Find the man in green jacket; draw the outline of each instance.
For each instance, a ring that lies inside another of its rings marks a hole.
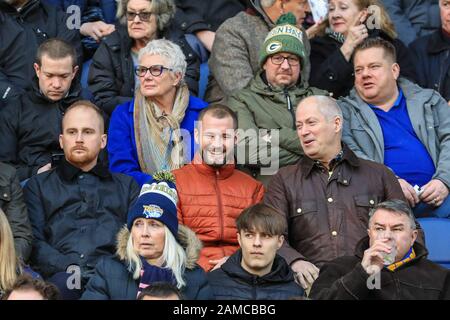
[[[270,31],[263,44],[260,51],[260,63],[261,69],[247,86],[230,97],[227,104],[237,113],[240,132],[238,144],[237,162],[257,179],[267,185],[271,175],[280,167],[296,163],[303,153],[296,133],[295,118],[296,105],[304,98],[311,95],[325,95],[326,91],[307,86],[302,78],[304,69],[309,69],[309,63],[302,38],[302,31],[295,26],[295,17],[291,14],[286,14],[279,19],[277,26]]]

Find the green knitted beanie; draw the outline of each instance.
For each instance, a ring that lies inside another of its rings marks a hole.
[[[280,52],[285,52],[297,55],[302,60],[302,65],[305,58],[305,49],[303,43],[302,31],[296,27],[296,17],[290,12],[281,16],[280,16],[276,23],[276,27],[271,30],[265,39],[264,43],[260,50],[260,55],[259,60],[261,68],[268,57]]]

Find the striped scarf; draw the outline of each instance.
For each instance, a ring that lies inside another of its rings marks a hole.
[[[385,267],[391,271],[395,271],[397,269],[401,266],[413,260],[416,256],[414,249],[411,247],[407,254],[402,258],[404,259]]]

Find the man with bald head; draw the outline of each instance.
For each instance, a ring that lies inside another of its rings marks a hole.
[[[297,280],[305,289],[309,289],[319,273],[319,268],[325,263],[341,256],[353,254],[355,247],[359,240],[365,236],[370,209],[380,202],[392,199],[404,199],[401,188],[394,174],[386,166],[373,162],[360,159],[341,141],[342,133],[342,112],[334,100],[326,96],[310,96],[300,102],[296,111],[296,122],[297,134],[305,155],[297,164],[281,168],[271,181],[264,199],[265,203],[278,209],[285,214],[288,225],[285,235],[285,242],[279,252],[286,260],[297,275]]]
[[[80,100],[68,107],[62,120],[62,132],[58,138],[65,157],[58,166],[31,178],[24,189],[25,197],[34,237],[32,256],[32,266],[47,280],[55,284],[60,291],[63,299],[76,299],[81,296],[84,284],[89,280],[99,259],[115,253],[116,235],[126,221],[128,210],[139,193],[139,188],[133,178],[123,174],[111,173],[106,165],[98,160],[99,153],[106,145],[107,137],[104,131],[104,121],[101,110],[89,101]]]

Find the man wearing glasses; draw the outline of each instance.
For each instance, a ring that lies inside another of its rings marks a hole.
[[[254,177],[267,185],[271,177],[270,170],[261,171],[262,167],[272,168],[276,169],[297,162],[303,153],[298,140],[295,128],[295,109],[299,102],[304,98],[311,95],[325,95],[326,91],[306,86],[308,82],[302,80],[302,72],[309,64],[302,38],[302,31],[295,26],[296,20],[293,14],[289,13],[280,17],[277,26],[270,31],[261,48],[259,57],[261,69],[247,86],[230,97],[229,106],[237,113],[239,128],[245,131],[240,135],[238,143],[238,152],[245,149],[245,158],[239,164]],[[238,153],[238,162],[241,157]]]

